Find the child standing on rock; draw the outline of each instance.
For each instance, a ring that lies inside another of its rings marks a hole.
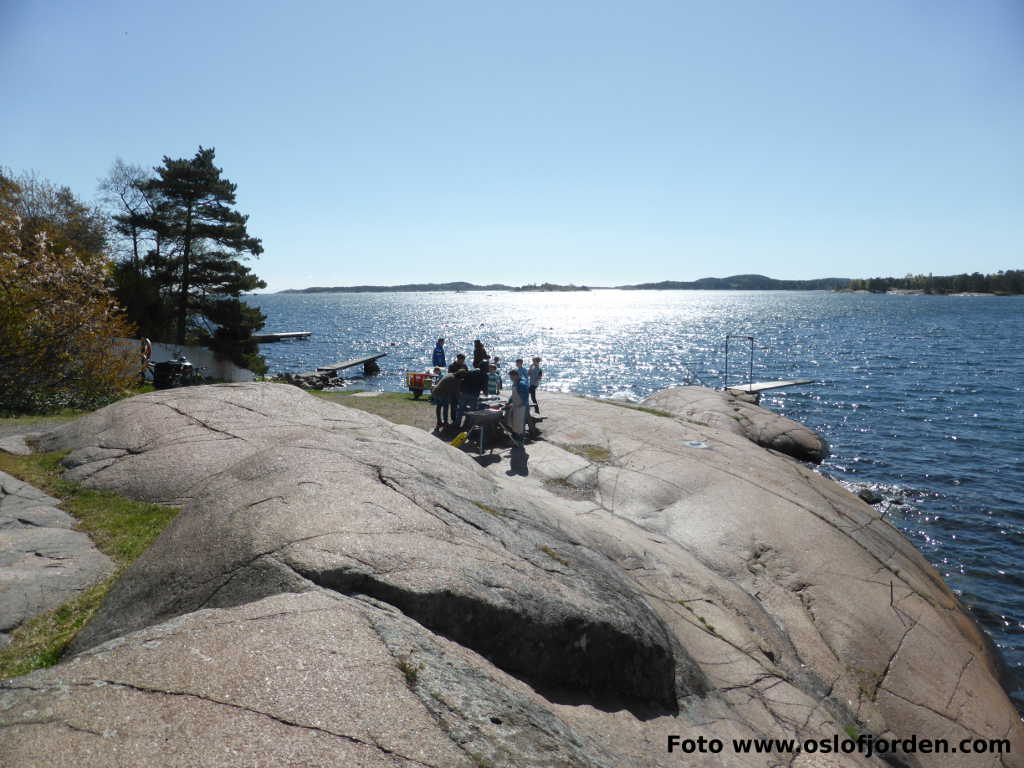
[[[502,387],[501,375],[496,365],[492,363],[489,367],[487,390],[487,395],[496,395],[500,394]]]

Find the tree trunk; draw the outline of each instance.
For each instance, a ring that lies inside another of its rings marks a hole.
[[[190,205],[186,214],[186,224],[183,245],[183,257],[181,287],[181,292],[179,298],[176,337],[176,345],[184,346],[187,317],[188,296],[190,288],[190,263],[192,232],[192,209]]]
[[[142,272],[138,249],[139,230],[135,224],[131,224],[131,233],[133,253],[133,267],[136,275],[141,277]]]

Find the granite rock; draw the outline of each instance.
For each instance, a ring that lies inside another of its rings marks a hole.
[[[645,407],[665,411],[678,418],[743,435],[756,444],[801,460],[819,463],[828,455],[828,443],[822,436],[805,426],[758,405],[742,392],[718,391],[696,386],[670,389],[653,394],[642,402]]]
[[[501,461],[486,467],[424,432],[321,401],[287,385],[245,384],[172,390],[134,398],[82,418],[44,438],[44,450],[68,450],[69,474],[88,486],[183,506],[181,514],[116,585],[94,620],[79,637],[71,661],[0,685],[0,751],[21,764],[130,765],[188,765],[677,766],[684,756],[666,753],[667,737],[722,739],[723,752],[685,755],[687,766],[780,765],[780,755],[735,754],[731,740],[750,737],[821,739],[852,732],[890,736],[1007,738],[1012,751],[1004,756],[918,755],[900,758],[908,766],[1019,765],[1024,742],[1019,718],[1002,689],[985,639],[932,567],[879,513],[826,478],[729,430],[583,398],[549,394],[544,398],[544,440],[528,445],[528,475],[509,477]],[[892,765],[876,757],[841,754],[793,765]]]
[[[86,534],[73,530],[74,519],[60,508],[57,500],[6,473],[0,472],[0,645],[6,645],[11,632],[27,620],[61,605],[113,573],[115,566],[107,556],[99,552]]]

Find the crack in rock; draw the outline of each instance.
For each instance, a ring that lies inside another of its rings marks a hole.
[[[319,733],[340,739],[356,745],[371,748],[425,768],[439,768],[431,764],[420,761],[372,742],[365,741],[350,735],[311,725],[305,724],[243,705],[187,691],[167,690],[138,685],[122,681],[96,679],[88,683],[81,682],[71,683],[77,687],[91,687],[99,684],[122,688],[146,694],[189,698],[261,716],[283,725]]]

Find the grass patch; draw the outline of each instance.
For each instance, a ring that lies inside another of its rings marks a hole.
[[[60,474],[63,470],[59,463],[65,453],[59,453],[41,454],[23,456],[0,453],[0,471],[3,471],[60,499],[61,485],[72,486],[60,479]]]
[[[474,501],[475,506],[493,516],[498,517],[504,517],[503,513],[496,509],[487,505]]]
[[[0,417],[0,428],[11,427],[26,427],[40,425],[51,425],[64,423],[88,412],[80,410],[64,409],[55,413],[43,415],[24,415]]]
[[[674,418],[673,414],[660,410],[646,407],[627,402],[607,399],[595,398],[599,402],[615,406],[643,412],[657,416],[669,418]]]
[[[428,395],[415,400],[411,392],[384,392],[372,397],[356,397],[357,391],[332,392],[310,391],[315,397],[365,411],[382,417],[393,423],[416,427],[428,432],[433,430],[435,423],[435,409]]]
[[[30,484],[59,499],[63,509],[77,519],[76,529],[89,535],[99,550],[111,558],[119,568],[125,567],[135,560],[177,514],[178,509],[132,501],[111,492],[85,489],[62,479],[60,462],[65,454],[59,452],[24,456],[0,454],[0,469]]]
[[[422,665],[417,666],[411,663],[407,657],[399,658],[397,662],[398,669],[402,672],[406,682],[410,688],[414,688],[418,681],[419,670],[422,669]]]
[[[112,576],[83,592],[76,598],[53,610],[33,618],[18,627],[12,634],[12,642],[0,652],[0,679],[17,677],[38,669],[52,666],[58,663],[64,650],[81,628],[85,626],[98,609],[103,598],[117,578]]]
[[[378,392],[373,390],[355,389],[347,389],[343,391],[331,391],[309,390],[310,394],[327,399],[343,399],[371,392],[375,392],[372,399],[379,399],[395,401],[408,401],[420,403],[429,402],[429,395],[421,396],[421,398],[415,398],[412,392]]]
[[[718,635],[716,628],[711,624],[704,617],[699,614],[688,604],[690,601],[677,600],[676,602],[695,617],[703,628],[712,634]],[[699,600],[702,602],[709,602],[711,601]]]
[[[11,644],[0,652],[0,678],[17,676],[58,662],[63,651],[77,633],[92,617],[106,594],[122,571],[144,551],[177,514],[177,509],[132,501],[109,492],[84,489],[61,478],[63,452],[25,456],[0,454],[0,469],[38,488],[60,500],[62,508],[76,518],[76,529],[89,535],[99,550],[112,559],[117,567],[115,575],[96,585],[60,607],[27,622],[13,632]]]
[[[592,444],[566,445],[567,450],[588,460],[593,463],[604,463],[608,462],[611,456],[610,451],[606,448],[602,446]]]
[[[707,630],[711,633],[717,635],[717,631],[715,627],[707,621],[704,617],[699,615],[695,613],[695,614],[700,622],[704,627]]]
[[[582,488],[571,483],[564,478],[548,478],[541,483],[548,491],[560,497],[577,501],[592,500],[596,497],[596,493],[593,487],[586,487]]]
[[[537,549],[549,557],[565,566],[569,567],[570,562],[565,558],[547,546],[541,546]]]

